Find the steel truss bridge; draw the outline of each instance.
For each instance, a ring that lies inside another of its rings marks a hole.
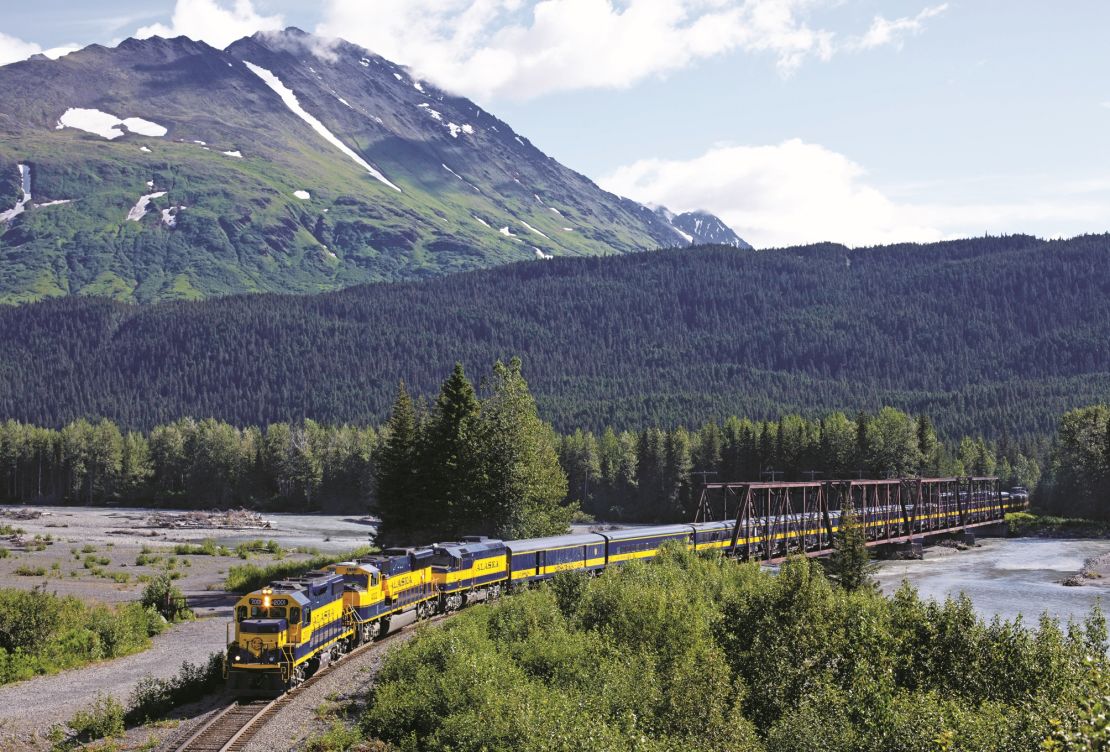
[[[1006,512],[1024,508],[1028,499],[1001,492],[998,477],[959,477],[929,478],[910,477],[882,480],[840,480],[791,482],[707,483],[702,488],[695,522],[727,521],[732,527],[729,550],[741,558],[775,562],[792,555],[818,556],[831,553],[842,510],[850,506],[865,530],[868,546],[921,543],[928,536],[959,533],[1003,522]]]

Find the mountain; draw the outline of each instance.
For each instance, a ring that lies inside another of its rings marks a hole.
[[[636,203],[613,195],[547,156],[509,126],[470,102],[414,77],[410,71],[354,45],[290,30],[244,38],[222,51],[188,38],[128,40],[111,49],[96,44],[53,61],[41,56],[0,68],[0,291],[0,302],[18,302],[69,294],[98,295],[139,302],[259,291],[318,292],[362,282],[420,278],[527,259],[615,254],[686,244],[703,236],[683,230]]]
[[[689,245],[726,245],[751,251],[752,246],[742,239],[716,216],[704,211],[695,211],[676,214],[664,207],[654,209],[657,216],[675,230]]]
[[[81,416],[105,416],[142,429],[188,415],[253,425],[309,417],[324,422],[379,422],[386,417],[400,378],[416,393],[432,396],[459,360],[476,379],[497,359],[519,355],[543,415],[560,429],[692,425],[734,414],[760,418],[788,412],[872,411],[886,404],[932,416],[942,434],[1022,438],[1050,436],[1065,409],[1110,399],[1110,235],[1051,242],[1020,236],[860,249],[826,245],[744,253],[720,246],[511,265],[415,282],[366,285],[314,296],[252,295],[141,306],[77,296],[0,309],[0,415],[54,427]]]

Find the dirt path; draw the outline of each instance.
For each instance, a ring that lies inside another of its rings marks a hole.
[[[110,694],[124,704],[139,679],[147,675],[164,678],[176,675],[182,662],[204,663],[211,653],[221,651],[225,644],[225,618],[208,618],[176,625],[154,638],[151,649],[137,654],[26,681],[0,687],[0,750],[49,749],[44,739],[52,726],[65,723],[78,711],[90,705],[100,693]]]

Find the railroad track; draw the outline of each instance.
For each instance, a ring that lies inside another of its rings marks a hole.
[[[212,717],[196,732],[175,748],[175,752],[241,752],[262,727],[278,713],[292,702],[300,693],[328,674],[336,666],[346,663],[349,659],[383,645],[409,630],[415,624],[436,622],[448,616],[440,615],[420,622],[414,622],[378,640],[364,644],[344,656],[340,661],[330,664],[317,672],[297,687],[272,700],[235,700]]]

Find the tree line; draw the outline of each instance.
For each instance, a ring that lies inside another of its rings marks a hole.
[[[200,508],[246,506],[275,510],[375,512],[384,518],[387,537],[412,540],[477,532],[532,534],[531,519],[543,530],[563,527],[576,507],[598,519],[618,521],[668,521],[692,519],[701,481],[797,480],[910,475],[936,476],[998,474],[1006,485],[1036,486],[1041,464],[1011,444],[967,437],[952,445],[939,440],[928,416],[914,417],[890,407],[850,418],[837,412],[815,420],[789,414],[774,422],[731,417],[722,424],[709,422],[696,429],[649,427],[637,432],[606,429],[599,434],[580,430],[561,436],[542,421],[516,359],[496,367],[477,389],[458,365],[430,407],[399,389],[390,421],[382,427],[320,424],[313,421],[241,428],[216,420],[186,418],[143,432],[125,431],[110,420],[77,420],[56,431],[10,420],[0,424],[0,500],[17,503],[126,504]]]
[[[1038,498],[1047,511],[1066,516],[1106,520],[1110,519],[1110,406],[1103,403],[1070,410],[1061,418],[1052,450],[1049,471]]]
[[[1041,474],[1040,462],[1011,443],[967,437],[950,446],[939,440],[930,417],[915,417],[886,406],[873,415],[861,411],[853,419],[837,411],[815,420],[791,414],[776,421],[759,421],[730,417],[721,425],[710,421],[697,430],[648,428],[637,433],[607,428],[599,435],[580,429],[559,439],[559,459],[568,476],[569,496],[580,502],[584,512],[609,520],[689,520],[695,513],[701,481],[739,481],[901,477],[905,476],[942,477],[972,475],[998,475],[1004,488],[1019,485],[1035,488]]]
[[[527,362],[529,382],[543,415],[561,432],[687,427],[738,415],[759,421],[793,413],[815,417],[837,409],[874,412],[885,405],[932,417],[939,435],[952,442],[964,434],[1031,444],[1051,435],[1062,412],[1110,394],[1110,352],[1103,333],[1110,330],[1110,241],[1106,235],[1051,241],[1017,236],[859,249],[822,245],[749,253],[714,247],[520,264],[410,283],[373,285],[313,296],[260,295],[138,306],[76,296],[19,307],[0,307],[0,415],[56,429],[83,416],[106,416],[125,430],[145,430],[189,416],[208,416],[237,425],[300,424],[308,418],[329,425],[385,423],[400,380],[415,394],[434,394],[456,360],[483,365],[518,354]]]

